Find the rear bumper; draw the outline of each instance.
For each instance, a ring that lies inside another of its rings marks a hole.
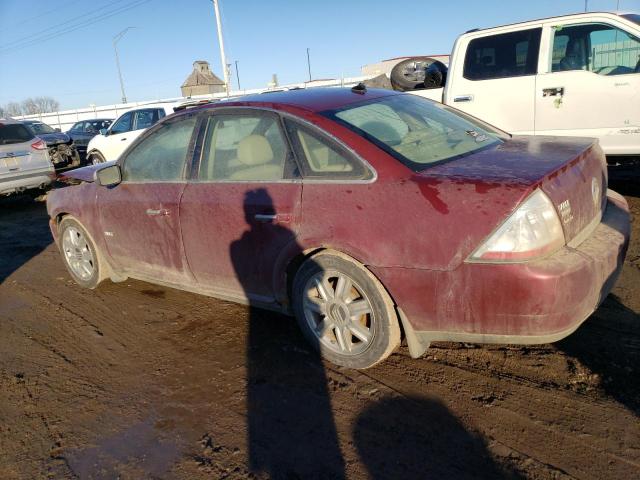
[[[379,269],[374,271],[388,288],[401,311],[405,333],[412,334],[423,346],[432,341],[461,341],[483,343],[507,343],[530,344],[553,342],[565,337],[577,329],[591,314],[610,292],[622,268],[629,240],[630,226],[628,207],[623,197],[609,190],[607,207],[600,223],[586,240],[575,248],[565,247],[551,256],[538,261],[516,264],[463,264],[454,271],[440,272],[412,269]]]
[[[52,167],[51,169],[46,169],[29,172],[17,172],[13,175],[9,177],[0,178],[0,195],[6,195],[17,192],[41,188],[49,186],[55,178],[55,173]]]

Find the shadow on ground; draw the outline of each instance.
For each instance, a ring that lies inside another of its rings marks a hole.
[[[49,227],[45,201],[36,201],[27,196],[17,196],[15,197],[0,197],[0,253],[0,284],[4,282],[6,278],[46,248],[52,241],[51,233]]]

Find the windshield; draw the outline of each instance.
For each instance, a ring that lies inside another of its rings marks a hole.
[[[620,16],[626,19],[639,25],[640,25],[640,14],[624,14]]]
[[[43,123],[37,122],[33,122],[35,123],[30,123],[26,124],[36,135],[40,134],[44,134],[55,133],[57,132],[51,127]]]
[[[377,99],[331,112],[324,112],[330,117],[367,138],[415,171],[420,171],[432,164],[468,155],[472,153],[501,143],[506,136],[489,126],[445,106],[414,95],[404,94]]]

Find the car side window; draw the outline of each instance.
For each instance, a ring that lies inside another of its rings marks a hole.
[[[155,124],[159,120],[158,115],[158,109],[146,109],[144,110],[140,110],[136,112],[135,128],[136,130],[148,128]]]
[[[113,125],[111,129],[111,133],[114,134],[122,133],[130,131],[132,128],[133,112],[127,112],[118,119]]]
[[[551,67],[552,72],[583,70],[602,75],[617,75],[635,73],[640,73],[640,40],[624,31],[610,25],[594,23],[554,27],[554,36]]]
[[[208,117],[199,172],[199,180],[208,181],[273,181],[296,178],[295,166],[276,115],[257,112],[238,114],[216,114]]]
[[[470,80],[485,80],[532,75],[537,74],[537,66],[542,28],[531,29],[477,38],[470,41],[467,48],[465,59],[463,77]]]
[[[160,125],[156,130],[133,147],[125,156],[123,166],[123,180],[132,182],[153,181],[178,181],[182,179],[186,159],[189,149],[193,132],[196,122],[196,115],[190,115]]]
[[[83,128],[84,122],[78,122],[74,124],[70,130],[72,132],[82,132],[83,130]]]
[[[344,179],[367,179],[372,177],[371,172],[347,150],[332,140],[297,122],[287,119],[285,121],[286,128],[297,155],[302,161],[301,165],[303,178]]]

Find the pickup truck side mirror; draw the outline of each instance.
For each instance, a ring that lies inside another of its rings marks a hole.
[[[95,172],[96,177],[97,181],[101,186],[108,187],[115,186],[122,182],[122,178],[121,171],[119,165],[115,164],[101,169]]]
[[[104,128],[103,128],[99,130],[99,133],[104,136],[108,136],[108,129]]]

